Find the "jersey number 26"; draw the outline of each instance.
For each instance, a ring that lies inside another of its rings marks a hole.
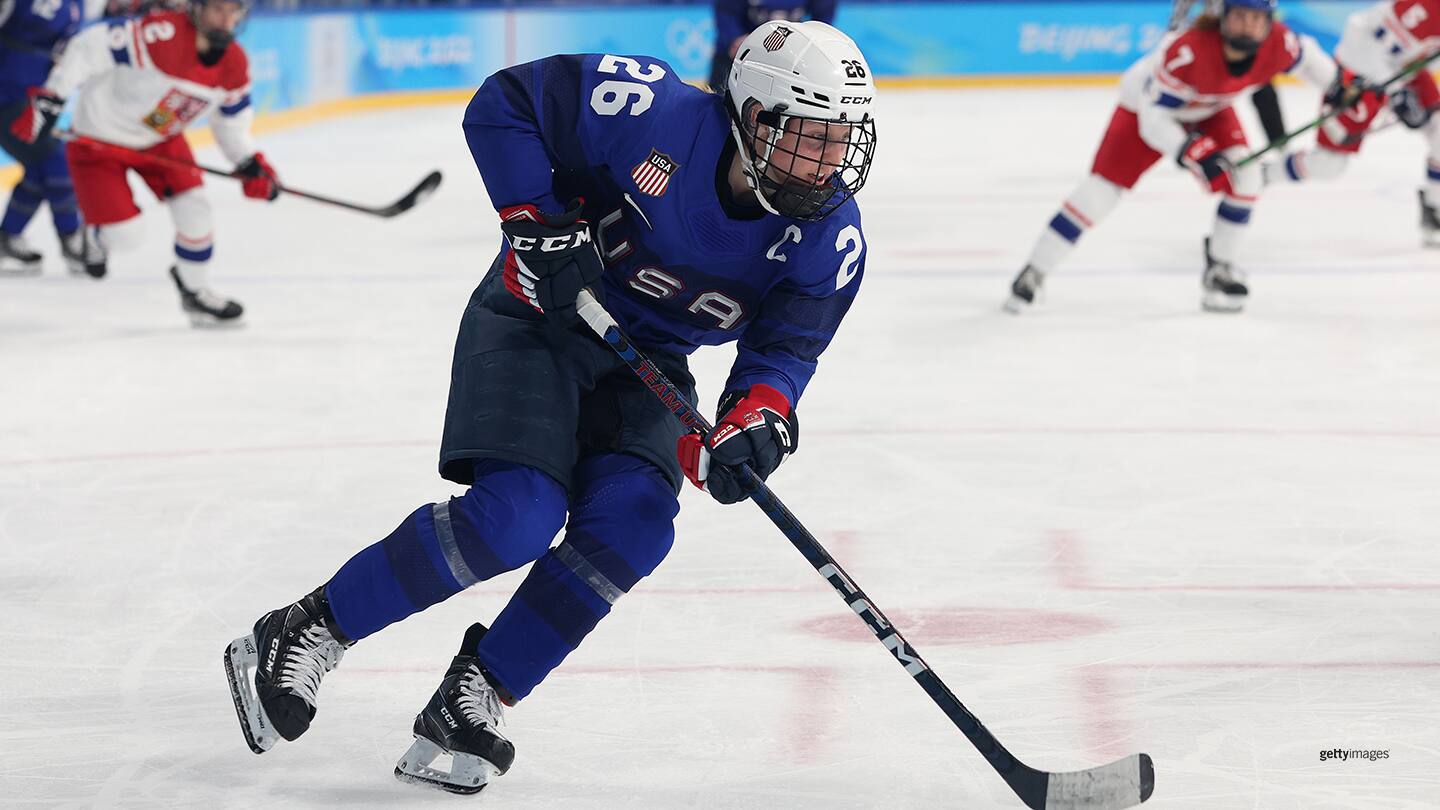
[[[615,79],[605,80],[596,86],[590,98],[590,106],[597,114],[611,116],[625,110],[632,116],[639,116],[650,108],[654,99],[653,90],[647,85],[665,77],[665,69],[655,64],[643,66],[636,60],[620,56],[604,55],[597,66],[598,73],[617,75],[623,66],[625,74],[639,81],[626,81]]]

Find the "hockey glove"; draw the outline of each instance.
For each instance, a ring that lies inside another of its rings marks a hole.
[[[251,198],[273,201],[281,194],[277,174],[261,152],[257,152],[235,168],[234,175],[243,179],[242,188],[244,195]]]
[[[30,87],[27,92],[27,100],[9,126],[11,134],[24,143],[34,144],[46,139],[63,111],[65,100],[41,87]]]
[[[747,495],[739,480],[737,467],[747,462],[761,480],[765,480],[798,445],[798,421],[786,397],[772,386],[757,384],[744,393],[733,391],[722,396],[717,413],[722,414],[715,427],[703,438],[694,433],[681,437],[677,444],[677,453],[684,473],[692,483],[708,492],[720,503],[729,504],[743,500]]]
[[[1183,146],[1177,158],[1178,164],[1194,173],[1211,192],[1233,193],[1231,178],[1234,166],[1230,159],[1225,156],[1214,139],[1200,132],[1193,132]]]
[[[1353,106],[1368,92],[1372,89],[1367,81],[1363,78],[1342,67],[1322,97],[1323,103],[1332,109],[1347,109]]]
[[[598,298],[600,291],[598,285],[604,269],[586,220],[580,218],[583,200],[572,200],[568,210],[558,215],[546,215],[532,205],[512,206],[501,211],[502,230],[512,247],[504,266],[504,280],[508,292],[557,323],[567,326],[577,321],[576,300],[582,288],[591,287]]]
[[[1411,87],[1406,86],[1397,91],[1389,97],[1389,102],[1397,118],[1406,126],[1413,129],[1423,128],[1431,119],[1434,109],[1425,106],[1421,100],[1418,93]]]

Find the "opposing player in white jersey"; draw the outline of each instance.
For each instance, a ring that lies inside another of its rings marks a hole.
[[[233,37],[248,11],[247,0],[192,0],[188,12],[162,11],[92,27],[74,38],[44,86],[30,89],[30,105],[11,124],[12,133],[32,141],[52,128],[67,97],[84,87],[74,115],[76,139],[69,145],[68,158],[89,239],[101,249],[92,261],[105,263],[108,252],[135,246],[140,236],[139,212],[126,179],[133,170],[169,208],[175,227],[175,263],[169,272],[180,293],[182,308],[198,326],[236,323],[244,311],[239,303],[215,295],[208,286],[207,267],[213,253],[212,211],[183,131],[193,122],[211,113],[211,127],[221,150],[235,165],[247,197],[272,200],[279,194],[275,172],[255,146],[249,132],[252,116],[247,57]]]
[[[1259,165],[1236,168],[1236,162],[1247,150],[1245,133],[1233,106],[1235,99],[1283,73],[1293,73],[1323,88],[1335,83],[1336,66],[1312,38],[1298,36],[1273,18],[1277,0],[1225,0],[1222,18],[1203,16],[1184,32],[1166,37],[1158,47],[1128,70],[1122,77],[1120,99],[1088,176],[1066,200],[1037,241],[1024,268],[1014,280],[1006,309],[1017,314],[1033,305],[1046,278],[1073,249],[1082,235],[1105,218],[1147,170],[1166,155],[1196,175],[1206,192],[1222,194],[1210,236],[1205,241],[1206,267],[1202,276],[1202,307],[1210,311],[1239,312],[1243,307],[1249,290],[1234,262],[1263,183]]]
[[[1321,126],[1315,149],[1298,151],[1265,167],[1266,183],[1300,182],[1338,178],[1358,150],[1379,113],[1390,105],[1399,121],[1423,134],[1428,146],[1426,180],[1419,193],[1423,245],[1440,248],[1440,121],[1433,114],[1440,106],[1440,89],[1429,69],[1423,69],[1399,89],[1384,93],[1369,88],[1382,83],[1414,63],[1440,53],[1440,0],[1385,0],[1350,16],[1334,56],[1349,84],[1363,93],[1354,106]]]

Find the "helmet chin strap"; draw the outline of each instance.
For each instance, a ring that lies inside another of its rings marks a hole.
[[[751,156],[748,140],[745,136],[736,117],[732,113],[731,120],[732,135],[737,145],[743,175],[748,185],[755,194],[760,204],[767,212],[780,216],[785,215],[775,208],[762,189],[760,177],[761,173],[756,160]],[[759,159],[768,165],[785,123],[785,116],[780,118],[781,128],[769,127],[770,135],[765,140],[765,154]]]

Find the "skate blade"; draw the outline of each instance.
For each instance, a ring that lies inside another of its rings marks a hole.
[[[1020,315],[1034,307],[1034,303],[1025,301],[1023,298],[1012,294],[1003,305],[1003,310],[1011,314]]]
[[[416,737],[414,742],[396,765],[394,773],[399,781],[443,790],[454,793],[468,795],[480,792],[498,772],[489,762],[477,756],[447,751],[426,738]],[[448,771],[436,766],[436,761],[445,757],[451,758],[451,763]]]
[[[9,277],[27,277],[39,275],[42,270],[42,263],[28,264],[0,263],[0,276]]]
[[[1232,314],[1242,312],[1247,299],[1245,296],[1231,296],[1216,292],[1206,292],[1202,297],[1201,306],[1204,311],[1217,313]]]
[[[227,647],[224,659],[226,675],[229,682],[236,714],[247,743],[254,753],[261,754],[271,749],[279,739],[279,735],[269,722],[254,690],[254,674],[258,666],[258,655],[253,634],[235,640]]]
[[[243,328],[245,324],[243,316],[230,319],[221,320],[208,315],[187,313],[193,328],[205,330],[226,330]]]

